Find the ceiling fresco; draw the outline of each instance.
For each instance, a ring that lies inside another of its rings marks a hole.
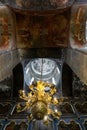
[[[41,123],[35,125],[35,121],[32,128],[31,122],[29,122],[27,116],[29,113],[25,111],[18,114],[16,106],[19,101],[23,106],[24,102],[19,99],[18,92],[19,88],[23,87],[23,83],[24,79],[22,71],[23,67],[19,65],[24,62],[20,62],[31,57],[35,58],[36,55],[42,57],[51,55],[50,57],[56,57],[61,59],[60,66],[63,61],[65,57],[65,48],[69,46],[74,50],[73,48],[86,48],[87,46],[86,24],[87,18],[87,4],[78,5],[80,4],[75,5],[71,8],[72,3],[73,4],[74,0],[18,0],[0,0],[0,130],[34,130],[32,129],[39,130],[46,130],[50,129],[57,130],[87,130],[87,85],[80,81],[80,80],[76,75],[70,76],[73,80],[71,81],[67,79],[71,73],[67,74],[67,71],[62,71],[63,74],[65,74],[65,80],[72,83],[69,90],[67,84],[65,84],[66,94],[71,90],[71,95],[64,98],[64,102],[59,107],[62,112],[62,117],[58,120],[54,120],[50,126],[42,127]],[[69,59],[71,65],[72,63],[72,71],[74,65],[76,68],[75,72],[80,72],[84,80],[87,76],[85,75],[87,68],[85,63],[87,63],[86,56],[78,55],[78,51],[71,52],[66,54]],[[59,54],[60,47],[62,48]],[[2,5],[1,2],[5,4],[6,5]],[[73,57],[70,56],[72,52]],[[64,81],[62,79],[62,84]],[[41,53],[44,55],[42,56]],[[83,1],[79,0],[77,1]]]
[[[49,3],[51,4],[54,3],[56,5],[52,12],[52,10],[48,5],[46,10],[43,0],[37,2],[37,0],[34,1],[28,0],[26,2],[22,0],[11,0],[13,1],[6,0],[4,1],[0,0],[3,2],[1,3],[7,4],[12,8],[13,8],[21,11],[18,12],[14,13],[13,17],[10,9],[5,6],[1,6],[0,10],[1,10],[3,10],[4,14],[0,11],[1,16],[0,17],[0,29],[1,27],[0,34],[0,41],[1,39],[0,46],[0,50],[8,50],[13,48],[17,43],[17,48],[31,48],[50,47],[68,47],[69,41],[70,40],[70,46],[73,48],[77,48],[84,49],[85,53],[86,52],[87,44],[87,38],[86,34],[87,30],[86,28],[87,24],[86,20],[87,16],[86,11],[87,11],[87,7],[86,4],[78,5],[80,4],[75,4],[71,9],[69,2],[71,3],[75,2],[71,0],[70,1],[66,0],[59,0],[61,1],[55,0],[49,0],[44,2]],[[27,11],[29,12],[25,15],[26,14],[21,14],[24,12],[25,9],[27,13]],[[63,4],[67,4],[68,5],[64,8]],[[23,5],[20,9],[20,5],[19,3],[23,4]],[[41,7],[40,9],[36,9],[37,5],[39,7]],[[30,3],[29,5],[27,4],[27,6],[29,7],[24,6],[25,4],[26,6],[26,3]],[[62,8],[63,9],[59,9],[60,5]],[[15,22],[15,16],[16,18],[16,25]],[[43,6],[44,9],[42,9],[41,5],[42,6]],[[15,35],[16,33],[16,38],[18,39],[15,39]],[[34,6],[31,8],[30,9],[31,6],[30,5]],[[16,32],[15,30],[14,26],[15,28],[16,26]],[[51,10],[50,13],[48,10]],[[22,10],[22,7],[24,10]],[[35,10],[36,12],[36,13],[34,12]],[[71,22],[70,20],[71,17]],[[16,9],[15,7],[16,5]],[[57,10],[56,8],[57,6]],[[71,11],[71,15],[70,13]]]
[[[66,8],[67,6],[71,6],[74,1],[75,0],[25,0],[27,1],[21,0],[3,0],[5,1],[1,0],[2,2],[11,7],[15,9],[21,10],[19,9],[24,10],[34,11],[38,11],[42,10],[40,11],[53,10],[62,8]]]
[[[31,13],[24,15],[26,14],[21,14],[17,12],[14,13],[14,10],[13,12],[7,7],[3,5],[1,5],[0,11],[1,9],[0,16],[1,21],[0,28],[1,26],[0,35],[0,50],[9,50],[16,47],[17,45],[17,48],[33,48],[50,47],[68,47],[69,33],[70,17],[71,7],[68,7],[62,10],[62,9],[50,12],[49,14],[49,11],[47,12],[42,13],[42,11],[37,13]],[[3,11],[4,13],[1,12]],[[22,10],[21,12],[23,12]],[[2,20],[3,18],[3,22]]]
[[[39,15],[28,15],[28,16],[16,14],[16,19],[17,41],[17,48],[32,48],[49,47],[59,47],[57,46],[63,47],[67,47],[68,45],[69,29],[70,13],[70,8],[69,8],[64,11],[60,13],[49,14]]]

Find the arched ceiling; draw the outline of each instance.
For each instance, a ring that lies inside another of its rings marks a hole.
[[[71,6],[75,0],[0,0],[1,2],[7,5],[16,10],[32,11],[43,11],[54,10],[61,9]]]

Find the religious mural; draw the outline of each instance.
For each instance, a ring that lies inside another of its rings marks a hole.
[[[36,1],[38,2],[30,0],[25,1],[21,0],[17,0],[15,1],[17,6],[19,7],[23,7],[21,8],[25,7],[28,8],[33,6],[34,4],[34,7],[36,3],[36,7],[38,4],[39,8],[42,4],[42,1]],[[43,6],[44,4],[45,6],[50,5],[47,7],[51,6],[55,6],[53,7],[60,6],[61,6],[67,3],[69,1],[67,0],[48,0],[47,2],[47,0],[43,2]]]
[[[60,106],[60,109],[63,114],[63,115],[67,115],[68,116],[74,114],[71,104],[70,104],[66,102]]]
[[[67,47],[68,45],[69,29],[70,12],[70,8],[60,13],[49,14],[39,15],[41,14],[33,15],[18,15],[17,13],[16,17],[17,31],[17,48],[32,48],[49,47]]]
[[[79,77],[75,76],[77,75],[73,73],[73,84],[72,82],[73,88],[73,96],[78,99],[80,99],[80,102],[82,98],[83,101],[87,101],[87,85],[82,82]],[[77,65],[77,67],[78,67],[78,66]],[[81,68],[80,67],[80,69],[81,69]]]
[[[11,107],[12,107],[10,103],[0,103],[0,117],[7,116],[9,114]]]
[[[7,100],[11,99],[12,93],[11,95],[12,89],[12,78],[10,77],[11,78],[7,78],[3,80],[0,80],[0,100],[6,100],[7,98]],[[3,76],[3,75],[2,74],[2,76]]]
[[[82,104],[81,103],[77,103],[76,102],[75,107],[80,115],[87,115],[87,102],[86,102]]]
[[[72,4],[74,0],[44,0],[46,1],[40,0],[25,0],[27,1],[21,0],[0,0],[0,1],[4,3],[12,8],[16,9],[19,10],[17,9],[22,10],[27,10],[32,11],[36,10],[34,11],[43,10],[41,11],[48,10],[52,10],[55,9],[53,10],[61,8],[66,8],[67,6],[71,6],[71,4]]]
[[[13,48],[16,47],[16,43],[17,45],[17,48],[32,48],[49,47],[68,47],[69,33],[70,14],[71,9],[72,8],[68,7],[66,9],[58,11],[59,10],[49,13],[49,11],[45,13],[30,14],[30,13],[26,15],[19,15],[20,13],[17,14],[13,14],[10,9],[6,7],[1,5],[0,12],[1,16],[0,14],[0,49],[3,50],[8,50]],[[16,15],[16,26],[15,23],[15,16]],[[17,42],[16,42],[15,35],[16,34]],[[15,26],[16,28],[16,33],[15,31]],[[18,1],[16,1],[17,3],[18,5]],[[56,2],[58,2],[57,0]],[[63,0],[62,2],[64,2]],[[3,12],[5,13],[2,13]]]
[[[58,130],[81,130],[80,126],[74,121],[72,121],[68,124],[63,121],[60,121],[59,125],[58,126]]]
[[[27,130],[27,126],[25,122],[22,122],[18,124],[17,125],[15,121],[11,121],[13,122],[9,122],[11,123],[7,125],[5,129],[6,130]]]
[[[14,14],[11,12],[10,8],[9,10],[6,6],[1,5],[0,8],[0,52],[9,50],[15,48],[15,30],[14,26],[15,28],[14,17],[13,18]]]
[[[87,28],[86,30],[87,26],[86,28],[87,24],[86,26],[87,16],[87,5],[85,4],[79,5],[81,4],[76,4],[78,5],[73,6],[71,16],[71,26],[70,30],[71,28],[70,37],[70,43],[72,48],[79,48],[86,47],[87,45],[87,30],[86,32]]]
[[[57,57],[54,55],[59,55],[59,51],[54,49],[53,51],[53,47],[68,47],[69,41],[69,29],[71,29],[70,40],[72,48],[74,44],[75,46],[79,47],[86,46],[85,24],[82,23],[86,22],[87,15],[86,17],[86,15],[87,7],[84,5],[80,6],[76,6],[75,8],[73,7],[72,17],[71,22],[71,28],[69,24],[70,22],[70,13],[71,9],[69,8],[66,9],[59,12],[57,12],[58,10],[54,13],[46,13],[40,14],[42,13],[35,14],[35,13],[27,15],[22,14],[15,12],[15,16],[7,7],[1,6],[0,7],[0,53],[4,51],[7,51],[15,48],[17,43],[17,48],[20,49],[26,49],[24,48],[30,49],[31,47],[31,55],[28,50],[27,55],[23,52],[23,58],[26,59],[26,57],[32,56],[33,57],[37,55],[38,56],[42,56],[41,52],[44,56],[51,55],[50,57]],[[17,82],[22,77],[22,73],[21,73],[20,72],[20,68],[16,69],[14,77],[16,77],[13,83],[12,80],[13,77],[7,77],[14,66],[19,62],[18,55],[20,55],[16,52],[12,52],[10,56],[6,53],[4,56],[0,55],[0,122],[0,130],[2,130],[2,126],[5,124],[4,130],[27,130],[29,124],[25,121],[21,121],[27,118],[28,112],[24,111],[25,112],[18,113],[16,107],[18,101],[18,97],[14,99],[13,95],[17,95],[18,89],[21,85]],[[60,107],[63,116],[61,117],[61,121],[57,121],[58,129],[59,130],[81,130],[82,128],[80,120],[81,118],[82,115],[87,115],[87,102],[85,102],[81,105],[82,104],[77,101],[75,104],[73,100],[74,105],[69,103],[72,102],[70,98],[70,102],[64,102]],[[81,82],[78,78],[79,77],[74,76],[73,81],[73,97],[76,99],[80,99],[87,100],[87,86]],[[25,0],[27,1],[21,0],[10,0],[9,3],[15,2],[16,6],[16,7],[25,9],[25,7],[29,8],[30,6],[32,10],[32,8],[29,3],[31,0]],[[49,126],[45,126],[41,123],[37,124],[36,125],[34,121],[33,128],[33,129],[38,130],[48,130],[54,129],[53,124],[49,124]],[[57,7],[60,3],[60,7],[64,1],[66,5],[68,1],[68,0],[48,0],[43,4],[48,6],[49,2]],[[40,1],[38,1],[37,5],[34,5],[34,1],[32,0],[32,5],[37,7],[35,8],[40,9],[38,10],[42,9],[42,6],[39,8]],[[86,122],[84,118],[84,126],[86,130],[87,128],[87,120]],[[70,122],[66,123],[67,116],[69,119],[70,117]],[[38,48],[40,49],[33,50],[32,52],[32,48]],[[14,18],[16,15],[16,26]],[[15,86],[13,90],[13,84],[15,81]],[[76,121],[76,118],[80,122],[78,124]],[[52,51],[51,52],[47,50],[48,49],[51,50],[52,47]],[[78,119],[78,118],[78,114],[79,112],[80,118]],[[54,51],[57,53],[53,54]],[[73,115],[75,118],[73,120]],[[46,49],[45,48],[46,46],[48,48]],[[15,35],[16,33],[16,37],[15,39]],[[42,50],[39,48],[43,48]],[[6,121],[8,122],[10,123],[6,123]],[[20,73],[19,75],[16,74]],[[23,105],[22,101],[21,104]],[[16,27],[16,32],[15,30]],[[60,54],[61,56],[61,51]],[[4,99],[4,104],[3,102]],[[75,114],[74,112],[75,109]],[[2,120],[3,117],[3,122]],[[63,117],[63,122],[62,120]]]

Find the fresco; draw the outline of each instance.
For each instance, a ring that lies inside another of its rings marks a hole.
[[[63,115],[68,115],[66,116],[74,114],[72,108],[70,104],[65,102],[65,103],[60,106],[60,109]]]
[[[75,106],[77,110],[80,115],[87,115],[87,102],[86,102],[82,104],[78,103],[76,103]]]
[[[79,125],[74,121],[72,121],[68,124],[63,121],[61,121],[58,126],[58,130],[81,130]]]
[[[10,10],[5,6],[0,5],[0,52],[4,50],[8,50],[14,48],[15,48],[15,36],[14,21],[14,16],[13,18],[14,14],[12,14],[11,10]]]
[[[87,32],[86,30],[87,26],[86,28],[87,24],[86,26],[87,16],[87,4],[81,4],[83,5],[77,4],[73,6],[72,11],[71,17],[71,21],[70,30],[71,28],[70,37],[70,43],[72,48],[78,48],[87,47],[87,36],[86,32]]]
[[[0,103],[0,117],[5,116],[6,117],[9,113],[11,108],[11,104],[9,103]]]
[[[32,48],[49,47],[67,47],[68,45],[69,29],[70,12],[70,8],[60,13],[49,14],[39,15],[32,15],[26,16],[28,15],[22,15],[16,14],[17,33],[17,48]]]
[[[40,0],[25,0],[27,1],[21,0],[4,0],[6,1],[2,0],[0,0],[4,3],[6,3],[6,5],[11,6],[9,7],[19,10],[17,9],[22,10],[30,10],[34,11],[35,9],[35,11],[40,10],[44,11],[45,10],[49,10],[61,8],[64,8],[71,5],[72,4],[74,0],[44,0],[46,1]]]
[[[0,82],[0,100],[7,100],[11,99],[12,93],[11,95],[12,89],[12,77],[8,78],[7,78],[1,81]],[[6,72],[6,69],[5,70]],[[9,71],[9,73],[10,73],[10,72]]]
[[[6,126],[5,130],[27,130],[27,126],[25,122],[21,122],[20,124],[15,124],[17,123],[13,121],[11,122],[10,123],[10,124]]]
[[[73,95],[75,98],[80,99],[81,102],[81,98],[83,101],[87,101],[87,85],[83,81],[81,81],[79,77],[77,77],[77,75],[75,73],[73,73],[73,84],[72,85],[73,85]],[[78,60],[80,60],[81,57],[78,57]],[[84,68],[82,68],[84,70],[84,73],[86,70]],[[74,52],[75,56],[77,55]],[[80,67],[81,70],[81,67]],[[77,69],[79,69],[77,68]],[[79,65],[79,64],[78,64]],[[77,66],[78,67],[78,66]],[[81,73],[81,72],[80,72]]]

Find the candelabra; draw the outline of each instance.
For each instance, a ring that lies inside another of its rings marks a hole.
[[[25,100],[25,105],[23,106],[21,106],[20,102],[17,106],[17,111],[20,112],[26,110],[28,110],[30,114],[29,115],[28,117],[29,121],[32,120],[43,120],[44,124],[48,124],[48,122],[53,120],[55,118],[59,119],[61,115],[61,112],[59,111],[57,106],[63,101],[62,98],[57,99],[56,95],[55,97],[56,91],[56,86],[53,84],[51,84],[47,82],[41,81],[36,81],[38,82],[33,82],[32,85],[29,86],[30,91],[26,94],[24,90],[20,90],[19,92],[20,94],[20,98]]]

